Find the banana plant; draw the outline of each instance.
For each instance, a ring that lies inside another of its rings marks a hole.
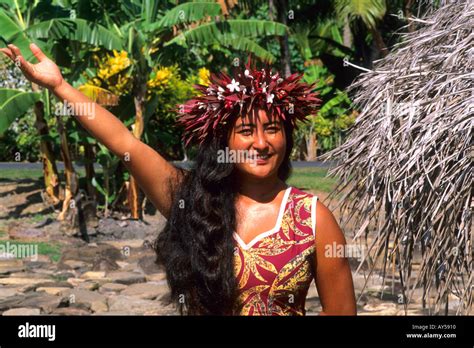
[[[132,63],[128,70],[133,85],[131,93],[135,112],[132,132],[137,139],[141,139],[146,128],[147,110],[147,83],[153,68],[158,65],[165,65],[173,63],[178,59],[177,52],[182,52],[191,45],[205,45],[209,46],[217,44],[234,49],[252,53],[265,60],[270,61],[276,59],[272,54],[256,43],[257,37],[283,35],[287,29],[284,25],[269,21],[224,19],[221,6],[217,3],[207,2],[196,2],[180,4],[170,9],[158,1],[149,0],[123,1],[120,7],[112,6],[108,7],[97,1],[88,2],[89,6],[94,6],[101,9],[102,17],[96,18],[97,22],[107,27],[110,32],[114,32],[120,40],[120,46],[127,51]],[[142,212],[139,200],[139,189],[134,177],[130,176],[127,198],[132,219],[142,219]],[[46,36],[48,34],[45,26],[36,26],[36,35]],[[78,18],[83,15],[78,7]],[[101,37],[98,31],[97,38]]]
[[[83,42],[93,45],[101,45],[107,48],[120,48],[120,41],[114,33],[108,31],[105,27],[76,18],[54,18],[41,21],[41,17],[34,16],[39,10],[40,4],[45,12],[45,6],[49,6],[50,14],[55,12],[70,13],[61,6],[61,2],[57,1],[45,5],[35,1],[33,6],[28,2],[19,0],[13,1],[2,0],[0,4],[0,26],[2,30],[1,37],[2,41],[15,44],[24,54],[25,59],[32,60],[32,54],[29,49],[29,43],[34,42],[50,55],[53,50],[54,39],[58,39]],[[57,119],[61,155],[65,165],[66,183],[63,197],[59,195],[59,178],[51,145],[48,140],[47,136],[50,132],[46,122],[47,117],[50,113],[50,99],[48,90],[41,94],[38,86],[32,83],[32,90],[42,96],[34,103],[34,110],[37,121],[38,132],[41,136],[41,153],[43,165],[43,171],[47,195],[51,198],[53,204],[59,203],[62,198],[63,204],[61,212],[58,216],[58,220],[64,220],[78,189],[78,179],[73,165],[65,128],[61,119]],[[19,108],[16,117],[23,115]],[[45,43],[42,39],[49,39]]]
[[[45,52],[51,52],[56,40],[85,43],[89,48],[100,46],[106,49],[126,50],[133,61],[129,71],[133,81],[132,97],[135,113],[132,133],[140,140],[146,126],[145,121],[147,82],[154,66],[173,62],[178,58],[177,53],[192,45],[205,45],[210,46],[218,44],[236,50],[250,52],[264,60],[271,61],[275,59],[272,54],[256,43],[258,37],[282,35],[287,31],[286,26],[270,21],[255,20],[225,19],[220,4],[209,2],[196,2],[180,4],[171,8],[156,0],[131,0],[122,2],[119,7],[96,0],[87,2],[81,1],[70,3],[68,12],[62,2],[53,0],[52,4],[58,14],[56,18],[47,18],[43,21],[30,22],[34,5],[26,9],[27,15],[21,15],[25,4],[18,0],[10,11],[0,11],[3,15],[3,22],[10,20],[11,33],[4,38],[8,41],[13,42],[25,52],[29,52],[25,46],[32,39],[44,50],[43,39],[50,49]],[[128,193],[128,200],[132,218],[137,219],[142,215],[138,197],[138,185],[131,176]],[[86,12],[92,5],[99,9],[92,21],[88,17],[93,11]]]
[[[43,173],[46,195],[53,205],[60,202],[59,189],[59,178],[51,143],[46,137],[50,133],[44,115],[45,95],[40,93],[37,86],[31,85],[34,92],[30,93],[19,90],[6,92],[0,94],[0,104],[4,104],[5,108],[0,115],[0,133],[3,133],[16,118],[24,116],[29,109],[33,108],[36,119],[35,125],[40,136],[40,154],[43,165]],[[32,55],[28,47],[28,40],[27,36],[23,34],[23,27],[20,25],[25,25],[23,17],[17,3],[16,11],[12,12],[13,19],[2,9],[0,9],[0,16],[1,38],[4,43],[7,42],[13,43],[22,49],[25,53],[25,59],[31,60]]]

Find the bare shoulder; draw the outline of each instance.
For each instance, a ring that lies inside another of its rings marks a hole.
[[[316,211],[316,244],[320,246],[333,242],[345,244],[345,240],[344,235],[334,215],[328,207],[319,200],[317,200]]]

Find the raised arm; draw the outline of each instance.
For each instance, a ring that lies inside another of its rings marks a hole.
[[[27,79],[48,89],[62,101],[67,102],[73,107],[75,118],[89,133],[112,152],[119,157],[130,172],[146,195],[155,206],[165,217],[169,216],[172,200],[172,194],[169,182],[178,182],[181,178],[180,172],[153,149],[137,139],[133,135],[120,120],[107,110],[92,101],[82,93],[74,88],[64,80],[59,69],[55,63],[44,55],[37,45],[31,44],[30,49],[38,60],[38,64],[31,64],[23,58],[19,49],[14,44],[0,50],[11,59],[16,62]],[[89,108],[78,108],[74,111],[74,106],[83,103],[94,103],[94,115],[85,114]]]

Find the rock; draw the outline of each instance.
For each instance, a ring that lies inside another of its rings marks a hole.
[[[20,223],[16,222],[13,222],[9,224],[7,231],[9,238],[13,240],[32,241],[37,241],[46,237],[44,230],[35,228],[31,228],[24,226]]]
[[[99,289],[99,283],[98,283],[94,281],[85,281],[87,282],[80,283],[77,288],[80,289],[84,290],[93,291]]]
[[[122,271],[125,271],[132,272],[136,270],[138,265],[136,264],[138,263],[132,263],[120,261],[117,263]]]
[[[107,260],[107,262],[112,263],[116,261],[122,261],[124,258],[120,250],[117,249],[110,245],[106,244],[94,245],[94,242],[89,244],[81,247],[72,248],[68,248],[63,251],[61,258],[59,262],[60,265],[65,264],[65,262],[69,260],[80,261],[90,264],[98,263],[102,260]]]
[[[166,283],[166,275],[165,273],[152,273],[154,274],[150,274],[146,275],[146,280],[149,282],[160,282],[165,281],[164,283]]]
[[[75,277],[77,273],[78,272],[72,271],[58,271],[54,273],[54,276],[55,278],[64,280]]]
[[[80,276],[81,279],[90,280],[90,279],[94,280],[101,279],[105,278],[106,272],[100,271],[90,271],[85,273]]]
[[[60,306],[62,300],[60,297],[41,293],[35,293],[40,296],[34,297],[30,297],[20,302],[21,307],[25,307],[40,308],[44,313],[48,314],[52,312],[52,311]]]
[[[117,262],[118,261],[113,261],[106,258],[97,258],[94,262],[92,266],[92,270],[95,271],[113,271],[119,269],[120,267]]]
[[[69,289],[65,287],[38,287],[36,290],[36,292],[44,292],[51,295],[58,295],[63,291]]]
[[[37,278],[38,279],[30,278],[18,278],[13,277],[9,278],[0,278],[0,285],[32,285],[46,282],[50,281],[49,279],[45,279]]]
[[[56,266],[50,261],[45,262],[41,261],[29,261],[26,265],[27,269],[33,271],[33,272],[37,272],[38,270],[47,271],[52,271],[53,266],[55,270]]]
[[[62,308],[58,308],[54,310],[51,314],[55,315],[68,316],[74,316],[89,315],[91,314],[88,310],[80,308],[70,307],[66,307]]]
[[[40,309],[36,308],[14,308],[16,309],[11,309],[4,312],[3,313],[2,315],[5,316],[25,316],[40,315]]]
[[[89,267],[87,263],[83,261],[73,260],[65,260],[63,264],[71,269],[76,269],[85,268]]]
[[[121,251],[123,251],[127,248],[131,249],[136,248],[141,248],[143,245],[144,241],[141,239],[133,239],[129,240],[109,241],[104,241],[104,244],[107,244]]]
[[[22,260],[16,259],[9,259],[7,260],[0,260],[0,274],[4,275],[22,271],[25,270],[25,266]]]
[[[19,289],[20,288],[0,288],[0,301],[16,295],[20,292]]]
[[[162,308],[161,304],[157,301],[145,300],[133,297],[120,295],[118,296],[113,296],[108,299],[109,311],[113,313],[119,313],[138,314],[145,315],[152,312],[154,313],[159,312]]]
[[[55,275],[56,270],[51,269],[35,268],[30,270],[32,271],[32,272],[37,274],[41,274],[46,277],[51,277]],[[29,265],[28,263],[28,268],[30,268]]]
[[[66,280],[68,281],[67,282],[73,286],[74,287],[78,286],[79,284],[84,282],[86,281],[85,279],[75,278],[70,278]]]
[[[67,298],[69,301],[69,303],[75,303],[80,304],[82,303],[88,305],[93,312],[104,312],[108,310],[106,297],[103,295],[97,292],[79,289],[71,289],[63,292],[62,291],[60,295]]]
[[[118,272],[108,272],[107,277],[111,279],[112,282],[114,282],[127,285],[138,283],[142,283],[146,281],[146,279],[144,275],[138,273],[117,271]]]
[[[142,221],[129,220],[127,221],[119,221],[115,219],[111,218],[107,218],[99,220],[99,225],[97,228],[98,235],[99,234],[110,238],[113,234],[113,237],[123,239],[142,239],[148,234],[152,234],[156,232],[155,226],[146,223]]]
[[[15,272],[10,274],[10,278],[17,278],[40,279],[44,279],[47,277],[49,277],[49,275],[42,274],[38,273],[24,272]]]
[[[166,286],[149,283],[143,283],[139,284],[135,284],[131,285],[126,289],[121,292],[121,295],[134,297],[146,300],[153,300],[157,298],[161,298],[164,295],[168,293],[168,289]]]
[[[36,289],[40,287],[47,288],[72,288],[72,285],[65,281],[56,281],[58,282],[52,281],[47,281],[49,282],[35,284]]]
[[[35,259],[34,262],[42,263],[40,264],[43,265],[51,263],[51,261],[50,256],[46,255],[38,254],[39,255],[35,255]]]
[[[103,293],[106,292],[120,292],[123,290],[128,288],[128,286],[123,284],[113,283],[108,283],[104,284],[100,287],[99,292]]]
[[[138,261],[138,265],[142,271],[146,274],[158,273],[163,271],[163,268],[156,264],[155,259],[156,261],[156,256],[154,255],[151,255],[143,257]]]
[[[397,306],[395,303],[371,303],[373,304],[368,304],[363,307],[363,310],[370,313],[365,313],[363,312],[357,314],[361,315],[396,315],[398,311]]]

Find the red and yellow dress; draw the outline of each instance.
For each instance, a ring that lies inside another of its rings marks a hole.
[[[316,205],[317,197],[289,186],[284,195],[276,225],[272,230],[260,234],[247,244],[234,232],[234,237],[236,241],[235,266],[239,290],[239,296],[236,311],[236,315],[305,315],[305,300],[310,284],[314,278]]]

